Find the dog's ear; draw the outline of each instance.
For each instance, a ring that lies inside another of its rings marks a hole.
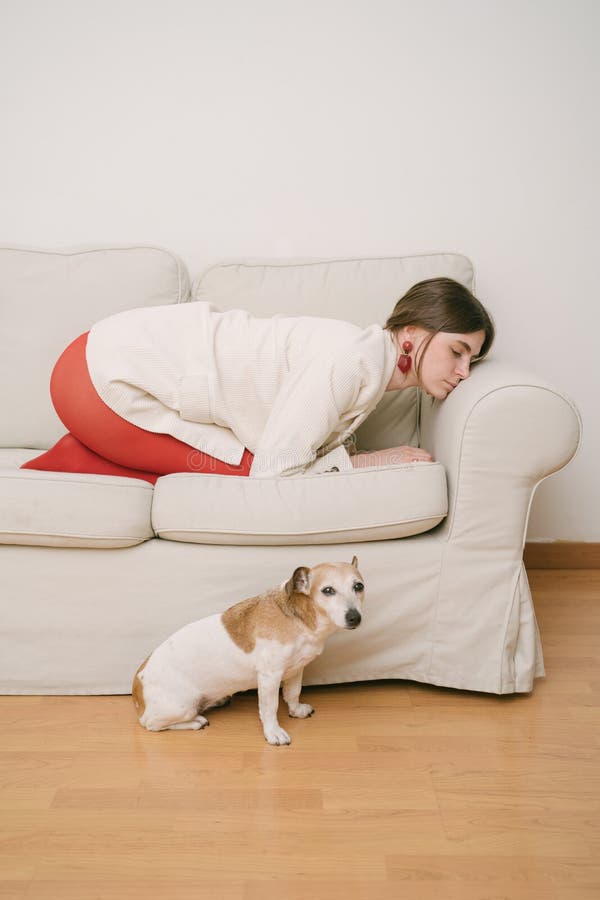
[[[352,566],[356,569],[358,569],[358,560],[356,556],[353,556],[351,563]]]
[[[284,587],[284,593],[278,595],[276,602],[286,616],[299,619],[309,628],[313,630],[316,628],[316,612],[310,596],[309,567],[297,567]]]
[[[295,569],[290,579],[286,582],[285,587],[286,594],[290,596],[294,593],[302,593],[308,595],[310,594],[309,585],[309,568],[302,566]]]

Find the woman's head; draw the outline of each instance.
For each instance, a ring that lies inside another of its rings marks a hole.
[[[442,277],[424,280],[414,285],[399,299],[384,326],[391,332],[399,350],[405,340],[411,340],[414,366],[405,376],[399,376],[394,387],[417,385],[437,399],[444,399],[458,383],[469,375],[471,366],[485,356],[493,343],[495,331],[492,319],[481,303],[465,286],[449,278]]]

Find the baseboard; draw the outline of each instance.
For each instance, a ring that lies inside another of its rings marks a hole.
[[[524,557],[524,562],[527,569],[600,569],[600,543],[559,541],[549,542],[529,542],[525,544]]]

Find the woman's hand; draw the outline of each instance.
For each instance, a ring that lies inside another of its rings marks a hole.
[[[353,468],[359,468],[373,466],[391,465],[415,462],[429,462],[433,461],[431,454],[425,450],[421,448],[402,445],[392,448],[368,452],[355,453],[350,458]]]

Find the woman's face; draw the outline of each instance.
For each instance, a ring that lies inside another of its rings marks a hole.
[[[420,375],[421,386],[426,393],[439,400],[443,400],[464,380],[469,377],[471,360],[479,355],[485,339],[485,332],[483,330],[470,334],[459,334],[440,332],[434,335],[425,350]],[[422,331],[421,341],[415,341],[415,363],[419,363],[420,355],[429,337],[427,332]]]

